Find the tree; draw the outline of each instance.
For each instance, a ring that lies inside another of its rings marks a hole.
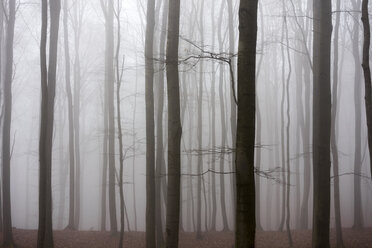
[[[362,20],[364,31],[363,59],[362,68],[363,68],[365,83],[365,101],[367,122],[368,132],[368,143],[370,159],[370,164],[371,176],[372,174],[372,117],[372,96],[371,75],[369,62],[370,40],[370,26],[369,19],[368,4],[369,0],[362,0]]]
[[[181,156],[180,146],[182,131],[180,116],[179,78],[178,69],[179,30],[180,14],[180,0],[173,0],[169,2],[168,23],[169,21],[166,58],[167,80],[168,106],[168,181],[167,194],[168,198],[167,202],[166,225],[166,247],[178,247],[179,227],[180,203],[180,167],[181,163],[180,154]]]
[[[105,132],[107,132],[107,142],[108,160],[109,198],[110,229],[112,234],[116,234],[117,232],[116,204],[115,183],[115,128],[114,105],[114,45],[113,22],[114,9],[113,4],[113,0],[107,0],[106,3],[102,0],[100,1],[101,5],[105,18],[105,88],[105,96],[105,100],[107,104],[105,107],[106,115],[107,119],[104,120],[107,122]],[[104,143],[104,152],[106,147]]]
[[[256,99],[255,95],[256,73],[256,56],[257,34],[257,16],[258,0],[241,0],[239,8],[239,37],[238,60],[238,114],[236,140],[236,188],[237,192],[236,211],[236,215],[235,246],[238,248],[255,247],[255,230],[256,226],[255,205],[255,190],[254,167],[255,123],[255,111]]]
[[[313,138],[313,200],[313,228],[312,237],[313,247],[329,247],[330,194],[330,142],[331,120],[331,98],[330,75],[330,57],[332,29],[332,21],[331,17],[332,5],[331,0],[313,0],[313,27],[314,31],[313,44]]]
[[[40,166],[39,179],[39,223],[37,243],[37,248],[42,248],[46,247],[53,248],[52,213],[52,188],[51,179],[52,165],[52,146],[54,114],[54,103],[56,83],[56,75],[57,53],[58,42],[59,22],[60,11],[61,7],[60,0],[53,0],[49,2],[50,18],[49,51],[49,61],[47,69],[46,43],[47,45],[48,6],[48,0],[42,0],[42,19],[41,30],[40,53],[41,83],[41,113],[40,130],[39,153],[39,162]]]
[[[64,0],[63,9],[63,17],[64,39],[65,66],[65,72],[66,90],[68,106],[68,113],[69,151],[69,213],[69,217],[68,224],[67,228],[71,229],[75,229],[75,223],[74,225],[75,217],[75,156],[74,139],[73,105],[72,101],[71,80],[70,60],[69,43],[68,20],[68,0]]]
[[[2,205],[3,227],[3,247],[13,247],[14,245],[12,230],[11,207],[10,184],[10,174],[11,152],[10,138],[12,109],[12,93],[13,71],[13,43],[14,37],[15,15],[15,1],[10,1],[7,3],[8,15],[6,28],[5,53],[5,60],[3,92],[4,98],[4,117],[2,137],[2,183],[3,207]]]
[[[331,119],[332,123],[331,132],[331,140],[332,160],[333,164],[334,186],[334,204],[336,232],[336,241],[337,247],[344,247],[342,235],[341,212],[340,206],[340,202],[339,175],[339,163],[337,143],[336,135],[338,124],[337,120],[338,100],[338,80],[339,46],[339,35],[340,17],[340,13],[337,13],[334,31],[334,48],[333,75],[332,98],[332,114]],[[336,5],[336,10],[340,10],[340,0],[337,0]]]
[[[146,27],[145,50],[145,93],[146,115],[146,247],[148,248],[156,246],[155,230],[155,137],[154,130],[155,132],[154,121],[154,94],[153,90],[154,84],[154,75],[153,52],[154,41],[155,11],[155,0],[147,0],[147,22]]]

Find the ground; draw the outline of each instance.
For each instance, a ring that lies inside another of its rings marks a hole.
[[[112,236],[106,232],[84,231],[54,231],[55,248],[104,248],[117,247],[118,237]],[[233,241],[233,233],[229,232],[213,232],[211,233],[205,233],[202,240],[195,240],[195,233],[181,233],[180,238],[180,248],[228,248],[232,247]],[[372,248],[372,228],[367,228],[362,230],[346,229],[343,230],[344,240],[346,247],[364,248],[368,247]],[[271,248],[288,247],[287,236],[286,232],[258,232],[256,242],[258,248],[263,247]],[[26,230],[14,229],[14,237],[18,248],[32,248],[36,247],[36,239],[37,231],[33,230]],[[133,248],[140,248],[145,247],[144,233],[138,232],[125,232],[125,238],[124,247]],[[294,247],[311,247],[311,230],[305,231],[293,231],[293,235]],[[335,234],[332,229],[331,236],[332,247],[335,247]]]

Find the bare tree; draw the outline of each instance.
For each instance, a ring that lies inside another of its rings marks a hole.
[[[146,120],[146,247],[151,248],[156,246],[155,225],[155,141],[154,106],[154,68],[153,57],[154,37],[155,15],[155,0],[147,0],[147,22],[146,27],[145,50],[145,67],[146,65],[145,74],[146,78],[145,85]]]
[[[39,177],[39,225],[37,243],[37,248],[42,248],[46,247],[53,248],[52,213],[52,180],[51,176],[52,168],[52,143],[53,133],[54,111],[54,103],[56,84],[56,72],[58,39],[60,10],[61,8],[60,0],[53,0],[49,2],[50,17],[49,62],[47,67],[46,45],[47,41],[48,13],[48,0],[42,0],[42,20],[40,48],[41,85],[41,113],[40,130],[39,153],[39,162],[40,166]]]
[[[255,205],[255,190],[254,167],[255,126],[255,111],[256,99],[255,95],[256,83],[256,55],[257,33],[257,16],[258,0],[241,0],[239,8],[239,37],[238,60],[238,115],[236,141],[236,187],[237,191],[236,212],[236,217],[235,246],[239,248],[255,246],[255,230],[256,226]]]
[[[314,31],[313,56],[313,115],[313,180],[314,184],[313,195],[313,230],[312,237],[313,247],[329,247],[330,195],[330,142],[331,120],[331,98],[330,75],[330,57],[332,29],[332,22],[331,15],[332,5],[331,0],[313,0],[313,27]]]
[[[169,23],[168,28],[168,32],[166,60],[167,77],[168,109],[168,187],[167,194],[168,198],[167,203],[166,226],[167,233],[166,240],[166,247],[170,247],[174,248],[178,247],[179,227],[180,205],[180,171],[181,161],[180,157],[181,153],[180,148],[180,143],[182,134],[182,130],[180,118],[180,107],[179,86],[178,63],[179,35],[180,9],[180,0],[173,0],[169,2],[169,12],[168,19]]]
[[[15,1],[8,1],[7,4],[8,15],[6,25],[5,50],[5,57],[4,80],[3,86],[4,106],[4,118],[2,134],[2,188],[3,204],[2,209],[3,223],[3,247],[13,247],[14,245],[12,229],[11,208],[10,172],[11,154],[10,136],[11,130],[12,102],[12,93],[13,71],[13,47],[14,33],[16,4]]]

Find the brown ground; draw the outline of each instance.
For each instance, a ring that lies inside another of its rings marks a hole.
[[[118,237],[112,237],[109,233],[89,231],[54,231],[55,248],[102,248],[117,247],[117,243]],[[231,248],[233,243],[233,234],[228,232],[215,232],[204,234],[203,240],[195,240],[195,233],[181,233],[180,238],[180,248]],[[367,228],[363,230],[344,229],[344,241],[346,247],[365,248],[369,247],[372,248],[372,228]],[[287,237],[285,232],[257,232],[257,247],[265,247],[269,248],[284,247],[288,247]],[[37,232],[33,230],[24,230],[14,229],[14,237],[18,248],[31,248],[36,247],[36,238]],[[144,233],[135,232],[125,233],[125,242],[124,247],[131,248],[136,248],[145,247],[144,238]],[[293,231],[294,247],[311,247],[311,231]],[[335,244],[335,235],[332,230],[331,237],[331,241],[333,248]],[[3,240],[0,237],[0,242]]]

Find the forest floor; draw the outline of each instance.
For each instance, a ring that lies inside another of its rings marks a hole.
[[[54,236],[55,248],[104,248],[117,247],[118,237],[113,236],[106,232],[86,231],[55,231]],[[233,243],[233,233],[229,232],[213,232],[209,233],[205,233],[202,240],[195,240],[195,233],[181,233],[180,238],[180,248],[231,248]],[[365,248],[369,247],[372,248],[372,227],[361,230],[345,229],[343,231],[345,247]],[[266,232],[258,231],[256,239],[256,247],[274,248],[278,247],[288,247],[287,232]],[[37,231],[33,230],[28,230],[14,229],[14,238],[18,248],[32,248],[36,247],[36,241]],[[145,234],[140,232],[125,232],[124,247],[133,248],[140,248],[145,247]],[[311,247],[311,230],[304,231],[292,231],[294,247]],[[335,234],[333,229],[331,232],[331,241],[332,247],[335,247]],[[3,239],[0,237],[0,245]]]

